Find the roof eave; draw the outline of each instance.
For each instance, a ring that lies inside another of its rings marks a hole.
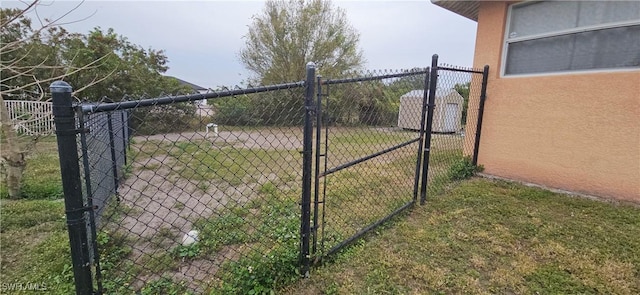
[[[474,1],[456,0],[431,0],[432,3],[436,5],[446,9],[460,15],[477,22],[478,20],[479,0]]]

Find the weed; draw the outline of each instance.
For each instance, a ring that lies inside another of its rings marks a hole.
[[[245,221],[245,217],[248,212],[245,210],[240,210],[235,212],[231,211],[217,217],[199,220],[195,222],[195,227],[200,229],[200,242],[205,250],[205,253],[211,254],[219,250],[221,246],[248,242],[251,238],[249,231],[249,224]]]
[[[199,242],[198,242],[188,245],[180,245],[174,249],[175,256],[182,259],[189,259],[194,258],[199,255],[201,251]]]
[[[100,265],[102,270],[103,284],[105,290],[105,294],[115,294],[132,293],[134,291],[130,285],[135,272],[135,267],[132,261],[126,259],[132,251],[131,244],[131,240],[117,232],[113,232],[106,230],[98,232],[96,239],[98,245],[100,258]]]
[[[210,186],[210,182],[206,180],[205,180],[197,183],[197,188],[204,192],[207,192]]]
[[[294,239],[282,244],[266,249],[255,250],[237,261],[230,261],[224,264],[221,269],[221,278],[223,283],[220,289],[213,292],[213,294],[267,294],[272,293],[276,290],[294,282],[299,278],[297,240]]]
[[[148,163],[142,166],[141,169],[144,170],[148,170],[155,171],[157,170],[161,167],[161,163],[157,162],[158,163]],[[129,166],[128,164],[127,166]]]
[[[145,239],[153,246],[157,248],[163,248],[170,247],[176,239],[177,235],[168,227],[161,227],[155,235],[151,235]]]
[[[166,272],[164,271],[177,270],[179,263],[169,252],[163,250],[152,254],[146,254],[141,260],[141,264],[144,269],[144,272],[150,274],[160,274]]]
[[[154,295],[158,294],[169,295],[174,295],[193,294],[187,290],[186,284],[183,282],[177,283],[169,278],[164,277],[159,279],[152,281],[144,286],[140,291],[139,294],[144,295]]]
[[[276,187],[273,183],[267,182],[260,187],[259,192],[263,195],[263,199],[252,201],[258,212],[251,213],[249,209],[241,207],[230,208],[216,217],[196,221],[196,228],[201,229],[201,239],[200,243],[204,253],[212,255],[226,245],[251,244],[251,250],[236,260],[228,260],[223,264],[216,275],[222,282],[220,286],[213,290],[213,294],[267,294],[293,282],[298,279],[298,265],[299,219],[296,200],[297,191],[284,192]]]
[[[259,190],[259,193],[270,196],[274,196],[277,192],[278,190],[276,186],[271,182],[267,182],[261,186]]]
[[[173,207],[176,209],[180,210],[185,208],[185,203],[184,203],[180,201],[177,201],[175,202]]]

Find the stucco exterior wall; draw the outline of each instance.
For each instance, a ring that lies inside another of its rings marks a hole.
[[[474,68],[480,68],[486,64],[490,66],[487,95],[478,163],[484,165],[486,173],[502,177],[608,198],[640,202],[640,70],[562,74],[522,77],[501,77],[500,72],[504,33],[509,2],[482,1],[480,5],[474,63]],[[470,108],[477,107],[477,101],[470,101]],[[468,135],[476,130],[469,130]]]

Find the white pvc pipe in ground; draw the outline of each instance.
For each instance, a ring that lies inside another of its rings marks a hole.
[[[218,125],[213,123],[208,123],[206,126],[206,135],[204,136],[208,136],[209,130],[209,128],[213,127],[213,133],[216,138],[219,135],[218,130]]]

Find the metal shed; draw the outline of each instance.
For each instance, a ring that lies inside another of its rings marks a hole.
[[[453,133],[461,130],[461,125],[462,111],[464,99],[458,92],[453,89],[442,91],[439,88],[436,92],[432,131],[442,133]],[[400,97],[400,103],[398,119],[398,126],[405,129],[416,130],[420,130],[420,124],[422,105],[424,94],[424,90],[413,90],[408,92]]]

